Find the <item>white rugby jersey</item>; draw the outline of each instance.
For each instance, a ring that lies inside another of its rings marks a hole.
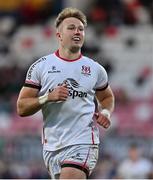
[[[89,58],[81,55],[78,59],[73,60],[69,60],[59,57],[59,50],[54,53],[41,58],[31,65],[27,73],[26,80],[24,86],[26,86],[39,89],[39,96],[43,95],[48,92],[52,91],[56,86],[66,83],[69,90],[69,96],[67,100],[63,102],[49,102],[43,105],[42,110],[44,123],[43,132],[43,139],[44,149],[53,151],[62,148],[66,146],[77,144],[99,144],[99,132],[95,122],[94,123],[95,105],[95,90],[104,90],[108,85],[108,79],[107,74],[105,70],[101,65]]]

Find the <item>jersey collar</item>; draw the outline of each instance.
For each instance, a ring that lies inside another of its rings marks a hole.
[[[68,62],[71,62],[79,60],[82,56],[82,54],[80,54],[78,58],[70,60],[65,58],[61,57],[59,53],[59,51],[58,49],[55,53],[56,56],[61,59]]]

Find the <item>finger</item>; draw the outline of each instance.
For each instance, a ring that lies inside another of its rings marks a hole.
[[[61,87],[60,92],[64,92],[68,93],[68,88],[66,87]]]
[[[66,87],[67,89],[67,84],[65,82],[63,85],[62,83],[62,87]]]
[[[106,128],[108,128],[110,126],[110,122],[105,122],[104,124],[103,122],[103,127]]]
[[[68,97],[69,94],[68,91],[63,91],[61,94],[61,96]]]
[[[101,123],[102,125],[105,121],[105,118],[101,117],[98,117],[97,122]]]
[[[69,97],[67,95],[63,95],[59,97],[62,98],[67,99]]]
[[[66,101],[67,99],[67,97],[61,97],[57,99],[60,101]]]
[[[57,86],[55,89],[60,92],[63,91],[68,91],[68,88],[66,86],[62,85],[61,86]]]
[[[56,92],[59,94],[68,94],[68,89],[64,87],[59,87],[61,88],[56,89]]]
[[[66,101],[68,99],[66,98],[60,98],[60,101]]]
[[[59,97],[62,98],[66,98],[67,100],[68,96],[68,93],[66,92],[64,92],[60,94]]]
[[[61,86],[60,89],[66,90],[67,88],[68,90],[67,86]]]
[[[108,124],[106,125],[102,126],[106,129],[111,125]]]
[[[108,119],[104,118],[98,118],[97,121],[99,124],[105,128],[108,128],[110,125],[110,121]]]

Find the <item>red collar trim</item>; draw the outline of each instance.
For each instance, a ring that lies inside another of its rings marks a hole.
[[[78,58],[70,60],[65,58],[61,57],[59,53],[59,51],[58,49],[55,53],[56,56],[61,59],[68,62],[72,62],[78,60],[82,57],[82,54],[80,54]]]

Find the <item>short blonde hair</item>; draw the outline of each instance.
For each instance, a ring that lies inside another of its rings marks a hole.
[[[83,12],[82,12],[79,10],[75,8],[70,7],[63,9],[59,14],[56,19],[55,21],[55,25],[57,29],[61,23],[62,23],[64,19],[71,17],[74,17],[80,20],[84,25],[85,26],[87,26],[87,19]]]

